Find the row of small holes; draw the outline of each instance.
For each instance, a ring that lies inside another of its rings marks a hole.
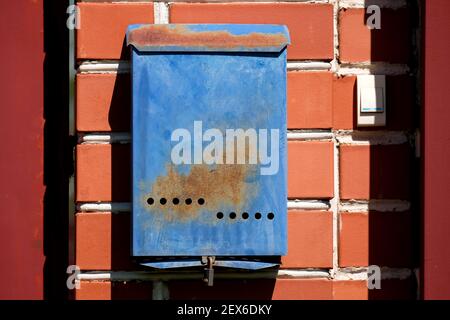
[[[172,202],[174,205],[178,205],[180,203],[180,199],[178,198],[174,198],[173,197]],[[203,198],[199,198],[196,202],[200,205],[204,205],[205,204],[205,200]],[[267,214],[267,218],[270,220],[274,220],[274,214],[271,212]],[[161,205],[165,205],[167,203],[167,199],[165,198],[160,198],[160,203]],[[148,197],[147,202],[149,205],[153,205],[155,201],[154,200],[153,198],[149,198]],[[243,212],[245,213],[242,213],[242,218],[246,220],[247,219],[249,218],[249,214],[247,212]],[[230,219],[235,219],[237,216],[235,212],[231,212],[229,215]],[[217,212],[217,217],[218,219],[222,219],[225,215],[221,212]],[[190,205],[192,204],[192,200],[191,198],[187,198],[186,200],[185,198],[185,204]],[[255,212],[255,219],[259,220],[262,216],[261,213],[257,212],[256,214]]]
[[[199,198],[196,202],[200,205],[204,205],[205,204],[205,200],[203,198]],[[176,205],[180,204],[180,199],[178,198],[173,198],[172,201],[173,204]],[[165,198],[160,198],[159,202],[160,202],[161,205],[165,205],[167,203],[167,199]],[[186,205],[191,205],[193,201],[192,200],[191,198],[188,198],[184,200]],[[147,202],[149,205],[153,205],[155,202],[156,201],[152,198],[148,198],[147,201]]]
[[[245,213],[242,213],[242,218],[245,220],[249,218],[249,214],[247,212],[243,212]],[[270,220],[273,220],[274,218],[274,214],[271,212],[267,214],[267,218]],[[237,216],[235,212],[231,212],[229,215],[230,219],[235,219]],[[216,216],[217,216],[218,219],[222,219],[224,216],[225,215],[221,212],[218,212]],[[255,219],[259,220],[262,216],[261,213],[257,212],[256,214],[255,212]]]

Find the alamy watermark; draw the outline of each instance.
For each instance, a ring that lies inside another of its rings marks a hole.
[[[366,13],[371,15],[367,18],[366,24],[369,29],[381,29],[381,10],[379,6],[377,5],[371,5],[367,7],[366,12]]]
[[[79,7],[76,5],[69,5],[66,10],[66,13],[70,15],[69,16],[66,21],[66,25],[69,30],[80,29],[80,14]]]
[[[187,164],[206,164],[210,165],[215,164],[260,164],[260,175],[274,175],[278,173],[279,167],[279,142],[280,134],[279,129],[261,129],[257,130],[252,128],[244,129],[240,128],[234,129],[225,129],[224,132],[216,128],[210,128],[203,131],[203,121],[194,121],[193,126],[193,133],[186,128],[179,128],[174,130],[171,135],[171,142],[176,142],[171,151],[171,157],[172,163],[176,165]],[[270,153],[268,142],[270,138]],[[207,143],[205,147],[202,146]]]
[[[375,265],[372,265],[368,267],[367,276],[367,286],[369,290],[377,289],[381,289],[381,270],[379,266]]]
[[[78,289],[80,288],[80,281],[78,280],[78,276],[81,271],[80,270],[79,266],[75,265],[69,265],[67,268],[66,273],[69,274],[69,275],[66,281],[66,285],[69,290]]]

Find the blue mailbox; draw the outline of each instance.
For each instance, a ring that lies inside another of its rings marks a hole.
[[[285,255],[287,250],[286,131],[286,50],[289,40],[287,27],[279,25],[223,25],[213,24],[191,25],[170,24],[166,25],[130,25],[127,32],[127,42],[132,48],[132,253],[142,264],[158,268],[165,268],[207,265],[210,271],[215,266],[257,269],[276,265],[280,261],[272,258]]]

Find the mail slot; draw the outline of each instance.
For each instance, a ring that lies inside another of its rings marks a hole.
[[[289,37],[287,27],[279,25],[221,25],[213,24],[191,25],[168,24],[164,25],[130,25],[127,32],[127,42],[131,47],[132,97],[132,254],[143,265],[159,268],[188,267],[207,265],[248,269],[258,269],[276,265],[287,250],[286,131],[286,54]]]

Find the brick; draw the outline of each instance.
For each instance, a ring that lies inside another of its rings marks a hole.
[[[287,127],[293,129],[309,129],[332,128],[332,89],[333,77],[331,72],[288,72],[288,90],[287,88],[288,96],[287,102],[288,108],[288,120]]]
[[[420,254],[414,250],[415,246],[415,240],[413,237],[413,225],[412,214],[409,212],[383,212],[369,211],[369,264],[374,265],[394,267],[415,267],[415,255]]]
[[[397,279],[381,280],[381,290],[367,290],[366,281],[315,279],[279,279],[249,280],[216,279],[213,287],[207,287],[199,280],[181,280],[168,282],[170,300],[332,300],[412,300],[416,298],[417,287],[414,278],[410,277],[406,279]],[[75,289],[75,300],[152,300],[152,282],[133,282],[87,281],[83,280],[79,289]]]
[[[75,300],[111,300],[111,282],[107,281],[81,281],[80,288],[75,290]]]
[[[327,72],[288,72],[288,128],[293,129],[333,128],[338,129],[379,130],[408,130],[413,128],[414,100],[414,78],[410,76],[388,76],[386,81],[387,89],[387,127],[373,128],[358,128],[356,124],[356,76],[349,76],[338,78]],[[130,79],[129,74],[77,74],[77,131],[128,131],[130,127],[131,102],[130,91]]]
[[[339,266],[343,267],[348,266],[369,266],[369,219],[367,213],[340,213],[340,220],[339,245]]]
[[[106,131],[129,131],[131,110],[130,79],[129,74],[77,74],[76,107],[76,116],[77,130],[83,132]],[[288,129],[332,128],[332,81],[333,77],[330,72],[288,72]],[[348,102],[337,105],[342,106],[339,115],[345,110],[352,112],[352,105]],[[348,91],[342,89],[337,92],[344,94]]]
[[[387,129],[392,130],[409,130],[415,128],[414,123],[415,120],[413,115],[417,113],[415,102],[415,98],[416,94],[415,89],[415,80],[414,76],[402,75],[400,76],[390,76],[386,77],[386,88],[387,122]]]
[[[333,77],[333,128],[338,129],[348,129],[348,130],[356,128],[356,113],[357,103],[356,105],[357,97],[357,93],[356,76],[348,76],[344,77]]]
[[[217,279],[212,287],[207,287],[200,281],[173,281],[169,282],[170,299],[177,300],[273,300],[330,300],[332,297],[332,281],[325,279],[281,279],[251,280],[221,280]]]
[[[78,213],[76,217],[76,264],[83,270],[120,270],[136,268],[131,262],[130,245],[130,218],[129,214],[112,214],[108,212],[100,213],[93,212],[91,213]]]
[[[239,23],[272,24],[284,24],[288,26],[291,38],[291,44],[288,49],[288,59],[333,59],[333,8],[330,4],[273,3],[243,3],[223,4],[173,3],[170,8],[170,23]]]
[[[409,212],[380,212],[372,211],[369,213],[341,213],[339,241],[339,265],[342,267],[375,265],[393,267],[409,267],[413,266],[413,247],[411,215]]]
[[[343,199],[369,199],[371,190],[371,177],[370,146],[358,146],[342,145],[340,149],[340,197]]]
[[[333,198],[333,157],[334,147],[332,142],[292,141],[288,141],[288,198]]]
[[[153,3],[78,3],[80,15],[80,29],[77,30],[77,46],[76,50],[78,59],[126,59],[128,50],[124,44],[127,25],[139,23],[153,23]]]
[[[99,281],[81,281],[80,288],[75,290],[75,299],[78,300],[152,300],[152,282],[121,282]]]
[[[333,280],[333,300],[368,300],[368,294],[367,281],[363,280]]]
[[[288,72],[288,128],[297,129],[328,128],[332,126],[337,129],[353,129],[366,130],[363,128],[358,128],[356,124],[356,76],[348,76],[340,78],[334,77],[328,72]],[[130,91],[130,78],[128,74],[77,74],[77,131],[128,131],[130,127],[131,102]],[[366,129],[370,130],[406,130],[412,128],[412,116],[414,109],[414,78],[409,76],[387,76],[387,127]],[[330,93],[331,87],[333,93],[331,100]],[[329,79],[334,79],[330,85]],[[332,111],[331,101],[333,105]]]
[[[282,258],[282,268],[325,268],[332,267],[332,212],[288,210],[288,255]]]
[[[417,286],[413,276],[406,279],[381,279],[381,289],[373,289],[369,290],[367,287],[367,281],[363,280],[333,280],[333,299],[336,300],[415,300],[417,293]]]
[[[76,264],[83,270],[121,270],[136,269],[136,265],[132,263],[130,249],[130,218],[128,213],[114,214],[105,212],[101,213],[91,212],[93,213],[77,213],[76,218]],[[317,211],[297,211],[293,210],[288,212],[288,255],[282,258],[282,268],[326,268],[332,266],[332,213]]]
[[[76,127],[78,131],[130,131],[131,102],[130,87],[130,78],[129,74],[113,74],[78,74],[76,78]]]
[[[370,16],[365,13],[365,9],[345,9],[341,10],[339,15],[340,37],[340,58],[342,62],[358,62],[381,61],[393,63],[408,63],[410,56],[412,40],[409,11],[408,9],[402,9],[394,10],[383,8],[381,10],[381,29],[376,29],[370,30],[366,25],[367,18]]]
[[[387,125],[384,127],[374,127],[366,128],[357,126],[357,91],[356,76],[334,77],[333,84],[333,128],[338,129],[377,130],[409,130],[413,128],[415,108],[414,95],[414,77],[406,75],[398,76],[386,76],[386,93]]]
[[[78,202],[107,201],[130,201],[130,146],[118,144],[106,145],[94,145],[85,144],[77,146],[76,177],[76,198]],[[333,198],[333,144],[329,142],[308,142],[290,141],[288,145],[288,196],[292,198]]]
[[[278,279],[275,286],[274,292],[272,298],[275,300],[332,300],[332,281],[325,279]]]
[[[130,174],[131,167],[130,160],[130,145],[115,144],[111,145],[106,144],[102,145],[95,145],[83,144],[76,147],[76,200],[80,202],[113,201],[117,202],[130,200],[130,187],[131,189]]]
[[[412,149],[407,143],[400,145],[341,145],[340,150],[340,187],[341,199],[403,199],[405,200],[410,198],[410,184]]]

